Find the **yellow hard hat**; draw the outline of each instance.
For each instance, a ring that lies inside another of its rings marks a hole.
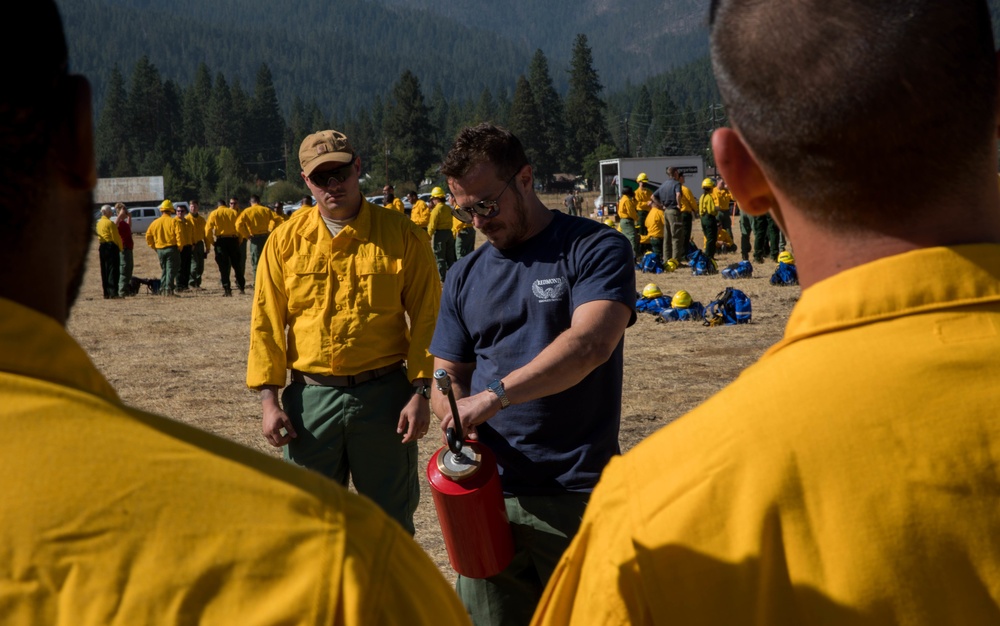
[[[674,258],[670,258],[665,265],[665,269],[669,272],[673,272],[681,266],[678,260]]]
[[[648,182],[649,180],[647,174],[643,172],[644,173],[639,173],[636,179],[637,182]]]
[[[610,227],[615,228],[615,223],[613,218],[609,217],[604,220],[604,224]]]
[[[174,207],[172,203],[169,199],[164,199],[159,208],[162,212],[166,212],[170,213],[174,212]]]
[[[663,296],[661,289],[657,285],[653,283],[648,283],[643,289],[642,293],[643,297],[648,298],[657,298]]]
[[[795,263],[793,255],[788,251],[782,251],[778,256],[777,260],[781,263],[792,265]]]
[[[434,187],[431,192],[431,198],[445,198],[446,194],[441,187]]]
[[[703,180],[702,184],[702,188],[714,188],[715,186],[715,182],[712,178],[708,177],[707,177]]]
[[[676,292],[671,301],[671,306],[674,308],[678,308],[682,309],[690,307],[693,301],[691,295],[685,290],[681,290]]]

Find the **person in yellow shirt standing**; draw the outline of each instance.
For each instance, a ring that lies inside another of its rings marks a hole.
[[[636,179],[637,187],[635,191],[635,200],[638,217],[638,225],[640,229],[640,235],[647,235],[648,233],[645,225],[646,219],[652,207],[652,192],[647,174],[643,172],[638,175]],[[654,250],[659,253],[659,249]]]
[[[405,214],[405,207],[401,200],[394,195],[394,186],[387,184],[383,188],[383,205],[385,208],[389,208]]]
[[[711,61],[731,126],[713,132],[715,160],[744,212],[771,215],[792,242],[802,291],[781,340],[714,397],[609,463],[588,505],[579,534],[558,565],[533,620],[536,625],[675,624],[746,626],[897,624],[911,626],[1000,623],[1000,537],[997,528],[1000,433],[996,391],[1000,386],[1000,195],[997,188],[998,62],[987,1],[908,0],[905,6],[866,0],[804,0],[792,3],[716,0],[709,20]],[[880,186],[883,180],[919,181],[918,185]],[[833,48],[852,53],[830,58]]]
[[[261,205],[259,195],[250,195],[250,206],[241,212],[236,222],[236,226],[240,236],[249,241],[251,268],[251,275],[255,277],[258,263],[263,247],[269,236],[271,222],[273,218],[273,211],[267,207]]]
[[[181,422],[127,406],[65,327],[82,282],[92,237],[92,191],[97,179],[91,128],[91,93],[85,77],[67,74],[68,59],[58,13],[52,0],[37,0],[9,14],[5,23],[16,32],[30,32],[46,44],[33,51],[31,62],[10,64],[0,99],[0,264],[17,270],[0,274],[0,422],[20,435],[0,440],[0,620],[6,625],[51,624],[98,626],[113,624],[342,624],[346,626],[385,626],[397,624],[469,625],[469,620],[452,589],[422,549],[372,503],[327,480]],[[6,59],[23,53],[23,41],[9,36],[0,46]],[[57,87],[59,97],[37,97]]]
[[[204,217],[200,216],[200,202],[196,199],[191,199],[189,203],[189,214],[187,218],[193,229],[193,239],[188,287],[201,290],[201,283],[204,270],[204,261],[207,256],[206,238],[205,231],[206,221]]]
[[[629,241],[632,247],[634,259],[639,259],[639,243],[640,235],[636,226],[638,215],[634,198],[634,190],[628,187],[624,187],[618,206],[618,214],[620,230],[626,237]]]
[[[431,201],[433,206],[427,228],[428,233],[432,241],[433,250],[441,282],[445,280],[447,272],[455,262],[455,240],[452,230],[452,209],[445,201],[445,193],[441,187],[434,187],[431,193]]]
[[[691,244],[693,229],[693,218],[699,211],[698,201],[694,196],[692,191],[685,185],[686,179],[685,175],[681,171],[678,181],[681,186],[680,210],[684,229],[682,236],[682,240],[684,247],[680,254],[680,259],[683,260]]]
[[[228,206],[220,199],[219,204],[206,220],[205,232],[206,236],[206,245],[213,247],[215,260],[220,271],[221,283],[226,298],[232,296],[230,270],[234,273],[237,286],[241,294],[245,294],[245,279],[240,263],[239,235],[236,224],[238,217],[237,209],[238,203],[234,197]]]
[[[717,216],[718,210],[712,192],[715,186],[714,181],[710,178],[705,178],[702,183],[702,190],[703,192],[699,201],[699,213],[700,221],[704,238],[704,254],[712,260],[716,252],[718,235],[718,225]]]
[[[713,197],[718,211],[717,215],[719,223],[719,228],[726,230],[730,237],[730,239],[734,239],[732,228],[732,208],[733,198],[724,179],[719,178],[717,186],[713,189]]]
[[[101,209],[101,218],[97,221],[96,230],[99,242],[99,256],[104,300],[118,298],[118,287],[120,267],[120,256],[123,246],[121,238],[115,224],[110,218],[113,211],[113,206],[105,204]]]
[[[430,219],[430,209],[425,201],[419,198],[415,191],[410,191],[407,196],[411,203],[411,210],[410,217],[414,224],[420,228],[426,230]]]
[[[176,206],[176,217],[178,234],[179,262],[178,276],[176,290],[178,292],[183,292],[188,290],[188,284],[190,277],[190,270],[192,259],[194,236],[194,225],[187,219],[188,213],[187,208],[182,205]]]
[[[317,200],[317,208],[279,228],[266,243],[259,267],[251,320],[247,386],[260,391],[264,436],[271,445],[284,448],[285,459],[317,471],[346,486],[350,477],[359,492],[371,498],[409,533],[414,533],[413,514],[418,502],[417,440],[426,434],[429,424],[429,395],[432,360],[427,349],[434,330],[441,290],[427,236],[403,214],[371,204],[362,196],[359,185],[361,162],[344,133],[329,129],[307,136],[298,151],[304,181]],[[291,369],[291,384],[284,385]]]
[[[286,221],[287,218],[284,211],[284,205],[282,201],[276,201],[272,208],[271,218],[269,224],[269,233]]]
[[[160,206],[161,216],[152,222],[147,229],[145,236],[148,245],[156,251],[161,268],[160,294],[167,296],[175,295],[177,277],[180,267],[180,233],[174,215],[175,211],[171,200],[165,199]]]

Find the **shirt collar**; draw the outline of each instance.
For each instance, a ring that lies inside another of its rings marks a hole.
[[[0,371],[7,372],[68,387],[96,395],[110,402],[120,403],[117,394],[96,368],[86,353],[61,325],[51,318],[34,310],[7,299],[0,298]]]
[[[355,219],[344,227],[338,237],[350,237],[364,243],[369,242],[372,224],[372,210],[374,206],[362,197],[360,209]],[[318,208],[312,207],[313,215],[303,218],[310,220],[308,227],[303,233],[305,237],[314,239],[318,237],[322,237],[324,232],[329,237],[329,233]]]
[[[994,302],[1000,302],[1000,244],[972,244],[959,246],[926,248],[884,258],[838,273],[804,290],[788,321],[783,339],[769,350],[769,354],[803,338],[853,326],[957,306]]]

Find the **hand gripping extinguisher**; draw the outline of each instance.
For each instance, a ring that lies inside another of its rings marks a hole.
[[[472,441],[464,441],[457,406],[451,386],[451,380],[445,370],[439,369],[433,373],[438,389],[448,397],[455,426],[447,429],[446,436],[448,444],[435,452],[428,463],[427,474],[450,562],[457,573],[470,578],[486,578],[498,574],[509,565],[513,557],[513,539],[506,512],[495,457],[485,445]]]

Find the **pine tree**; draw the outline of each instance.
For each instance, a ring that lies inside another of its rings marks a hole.
[[[249,139],[257,165],[254,168],[256,175],[263,180],[272,180],[275,174],[283,166],[282,146],[285,128],[270,70],[266,64],[262,64],[257,73],[254,92],[249,108]]]
[[[208,104],[212,94],[212,80],[207,66],[203,61],[197,68],[194,82],[185,90],[183,100],[183,132],[182,143],[185,149],[206,145],[205,130],[205,122],[207,114]]]
[[[233,83],[230,89],[231,95],[231,112],[234,134],[234,140],[232,146],[233,151],[239,162],[245,166],[246,162],[256,160],[250,135],[251,130],[249,121],[250,99],[237,78]]]
[[[429,109],[424,102],[418,79],[411,71],[405,70],[393,88],[391,97],[387,103],[384,125],[384,129],[390,151],[391,173],[394,179],[411,182],[418,184],[436,156],[435,141],[436,133],[429,117]]]
[[[127,93],[125,89],[124,78],[116,64],[110,76],[103,106],[99,115],[96,126],[95,145],[99,176],[109,176],[114,171],[129,171],[133,168],[129,160],[129,147],[127,126]]]
[[[164,94],[159,72],[145,55],[137,63],[133,71],[126,107],[127,131],[135,164],[140,168],[139,175],[162,175],[161,171],[149,171],[156,168],[157,164],[165,164],[166,160],[162,154],[153,155],[161,138],[164,119],[163,100]]]
[[[532,90],[541,124],[541,130],[544,141],[539,148],[540,153],[535,163],[536,179],[545,184],[551,183],[552,175],[559,171],[564,151],[566,135],[563,104],[552,83],[547,60],[541,49],[537,49],[529,67],[528,81]]]
[[[489,89],[485,87],[476,105],[473,119],[468,121],[472,125],[484,122],[496,122],[497,118],[497,109],[495,101]]]
[[[611,140],[604,116],[605,103],[599,98],[602,87],[597,73],[593,66],[592,52],[584,34],[578,34],[574,44],[571,63],[569,92],[566,101],[566,118],[568,129],[567,164],[578,172],[584,158],[602,144],[609,144]]]
[[[535,167],[543,158],[546,141],[540,116],[537,108],[535,95],[528,80],[522,75],[518,79],[511,107],[509,122],[509,129],[521,142],[529,162]],[[535,176],[539,182],[548,182],[541,176]]]
[[[232,114],[232,94],[223,74],[219,72],[216,76],[215,83],[207,107],[204,126],[207,146],[215,150],[223,148],[232,148],[236,141],[236,131]]]
[[[651,96],[647,87],[643,85],[640,89],[637,98],[629,116],[629,155],[639,157],[646,156],[654,156],[656,153],[650,143],[652,136],[653,109]]]

